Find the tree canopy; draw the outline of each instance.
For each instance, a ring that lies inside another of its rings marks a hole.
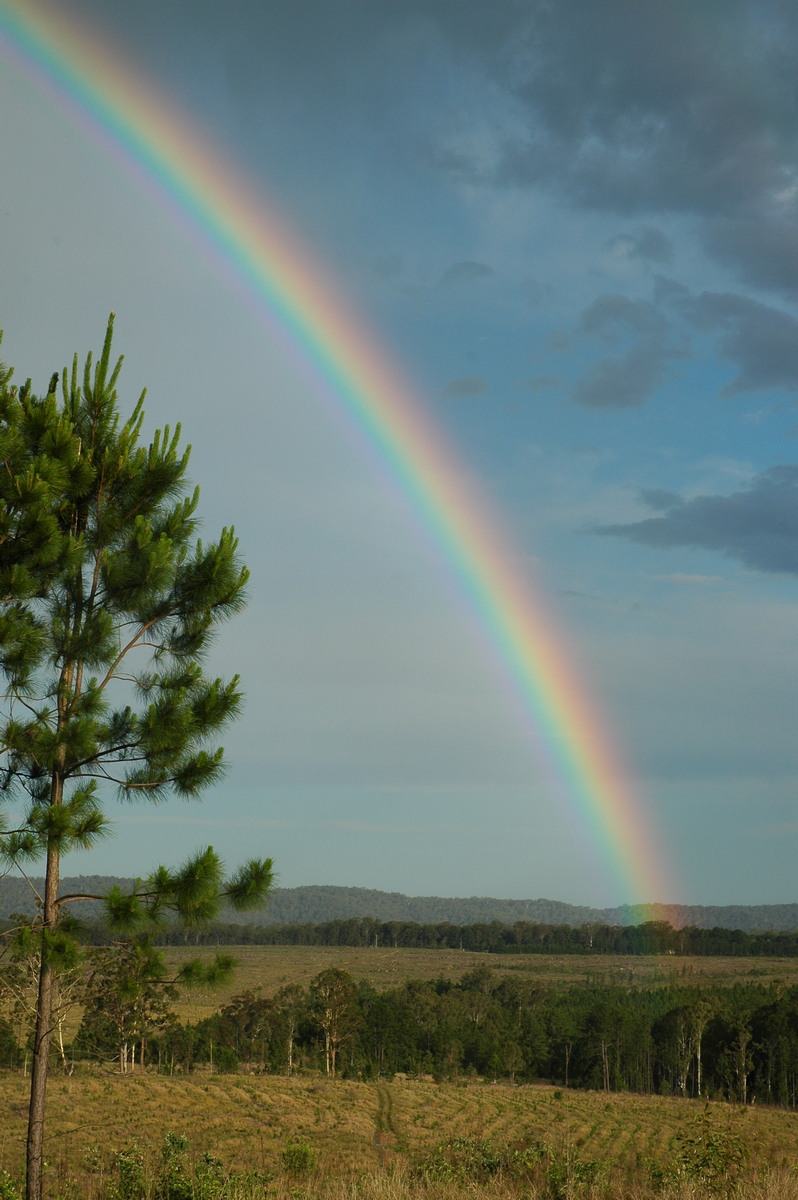
[[[98,358],[52,376],[46,394],[35,395],[29,382],[16,388],[6,367],[0,371],[0,791],[5,813],[0,832],[0,856],[19,867],[45,860],[45,881],[33,930],[41,949],[28,1150],[28,1197],[40,1196],[45,1079],[58,967],[73,961],[78,950],[63,917],[74,896],[59,896],[60,862],[65,852],[90,848],[110,832],[104,805],[111,790],[124,799],[160,800],[169,794],[190,798],[222,779],[224,760],[218,736],[241,709],[239,677],[224,680],[206,675],[205,655],[218,625],[242,609],[248,576],[233,528],[224,528],[215,542],[198,537],[199,490],[187,487],[189,448],[181,448],[181,428],[158,430],[149,442],[142,441],[144,393],[126,418],[120,412],[116,388],[123,359],[112,362],[113,314]],[[271,884],[271,861],[254,859],[228,877],[212,848],[204,848],[176,871],[160,867],[131,892],[114,891],[107,899],[107,919],[119,930],[155,920],[169,910],[194,923],[214,918],[224,900],[241,910],[261,903]]]

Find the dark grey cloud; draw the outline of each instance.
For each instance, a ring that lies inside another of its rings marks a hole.
[[[655,510],[664,511],[680,506],[682,502],[678,494],[662,489],[656,489],[642,488],[639,494],[641,499],[646,506]]]
[[[89,25],[122,37],[147,70],[160,69],[187,108],[203,112],[203,121],[232,147],[241,145],[270,181],[277,173],[295,187],[305,220],[315,221],[330,204],[322,182],[347,159],[345,174],[367,196],[374,155],[400,179],[421,167],[490,187],[540,187],[578,206],[629,214],[684,213],[697,217],[707,249],[752,284],[795,293],[798,263],[795,185],[798,175],[798,87],[798,7],[793,0],[622,0],[569,0],[568,5],[539,0],[402,0],[402,4],[377,4],[370,0],[295,0],[281,5],[245,0],[223,7],[210,0],[163,4],[162,0],[140,0],[134,5],[108,5],[107,0],[61,0]],[[629,255],[663,265],[671,253],[667,238],[653,225],[623,236]],[[296,163],[297,131],[316,142],[312,158]],[[346,157],[352,145],[370,148],[355,163]],[[247,38],[236,32],[246,22]]]
[[[620,352],[599,358],[573,387],[572,400],[585,407],[611,409],[628,409],[642,406],[666,379],[669,361],[686,353],[683,339],[675,334],[672,324],[654,304],[617,294],[603,294],[584,310],[579,321],[578,332],[598,337],[602,342],[619,347]]]
[[[655,508],[660,509],[666,505],[663,515],[628,524],[599,527],[591,531],[602,535],[617,536],[648,546],[661,549],[683,547],[716,551],[738,561],[748,568],[769,573],[798,575],[798,463],[775,467],[757,476],[743,489],[728,496],[711,495],[696,497],[687,501],[658,492],[641,493],[642,498]]]
[[[504,20],[492,22],[493,37],[482,51],[477,42],[459,39],[461,51],[469,53],[475,78],[482,72],[506,97],[506,118],[497,122],[495,154],[490,156],[460,140],[439,139],[432,156],[440,170],[487,187],[539,188],[559,193],[575,206],[634,215],[676,213],[699,217],[698,229],[708,252],[732,268],[747,283],[795,294],[798,290],[798,242],[795,187],[798,180],[798,89],[795,84],[798,55],[798,8],[792,0],[669,0],[616,0],[611,4],[572,0],[566,5],[534,0],[526,5],[498,4]],[[628,254],[655,263],[667,263],[671,250],[664,235],[651,228],[647,233],[623,237]],[[446,5],[430,2],[428,10],[444,38],[455,38]]]
[[[443,391],[446,396],[454,398],[466,398],[481,395],[487,392],[488,388],[487,380],[480,376],[468,376],[455,378],[449,381]]]
[[[670,301],[695,331],[719,334],[719,349],[737,368],[737,375],[723,388],[722,395],[729,397],[752,391],[767,390],[798,391],[798,320],[788,313],[739,294],[706,292],[694,297],[678,286],[670,292]]]
[[[673,210],[711,215],[738,215],[793,183],[796,158],[794,131],[798,109],[794,77],[795,48],[798,41],[798,10],[786,0],[752,4],[741,0],[705,0],[700,6],[685,0],[641,5],[634,0],[617,0],[611,5],[596,5],[593,0],[577,0],[567,5],[534,4],[531,35],[515,64],[514,93],[528,116],[527,133],[508,142],[499,174],[503,182],[521,184],[551,179],[577,203],[629,212]]]
[[[733,267],[746,284],[778,291],[792,298],[798,295],[798,224],[794,219],[790,221],[770,219],[766,214],[755,218],[737,220],[727,219],[707,223],[704,230],[704,243],[708,250],[719,260]]]
[[[709,337],[719,358],[727,360],[736,372],[720,393],[724,399],[759,391],[798,392],[798,320],[791,313],[738,293],[705,292],[696,295],[679,282],[660,276],[655,278],[653,302],[611,293],[600,295],[581,314],[576,329],[577,338],[586,335],[616,349],[616,353],[598,358],[574,387],[572,397],[577,403],[594,408],[629,408],[642,406],[666,379],[670,362],[692,356],[697,338]],[[564,341],[561,349],[569,349],[572,343]]]
[[[636,345],[622,355],[606,357],[595,362],[586,375],[575,384],[572,394],[573,400],[585,407],[611,409],[625,409],[641,407],[666,377],[666,357],[657,345]]]

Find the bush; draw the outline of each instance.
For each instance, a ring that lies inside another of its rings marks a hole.
[[[142,1200],[145,1196],[145,1177],[143,1156],[135,1144],[128,1149],[116,1152],[113,1157],[113,1166],[117,1173],[117,1180],[110,1184],[108,1191],[108,1200]]]
[[[191,1179],[188,1173],[186,1161],[188,1142],[184,1136],[169,1132],[165,1136],[161,1151],[162,1157],[162,1165],[155,1191],[155,1200],[194,1200],[194,1191]]]
[[[305,1175],[310,1174],[316,1165],[318,1157],[317,1151],[307,1143],[289,1140],[282,1155],[282,1166],[285,1171],[293,1175]]]
[[[713,1125],[704,1114],[694,1122],[690,1131],[677,1137],[680,1148],[678,1164],[679,1173],[699,1183],[714,1183],[739,1173],[748,1158],[749,1149],[744,1138],[736,1132]]]
[[[506,1157],[488,1141],[482,1141],[469,1137],[457,1137],[440,1144],[418,1164],[416,1172],[426,1183],[442,1183],[484,1182],[497,1174],[506,1163]]]
[[[21,1192],[10,1174],[4,1169],[0,1169],[0,1200],[21,1200]]]
[[[575,1150],[568,1147],[561,1152],[550,1155],[545,1174],[550,1200],[567,1200],[585,1190],[597,1181],[601,1169],[600,1164],[593,1161],[582,1161]]]

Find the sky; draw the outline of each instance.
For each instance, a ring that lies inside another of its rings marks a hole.
[[[0,320],[3,359],[43,389],[54,370],[100,346],[108,313],[115,310],[123,408],[147,386],[148,429],[182,421],[206,536],[234,523],[252,576],[249,607],[219,635],[210,665],[226,676],[240,671],[248,702],[225,739],[230,771],[200,805],[119,806],[109,797],[115,837],[65,865],[70,873],[141,874],[210,842],[231,865],[256,852],[273,856],[280,886],[335,884],[424,895],[542,897],[595,906],[642,900],[706,905],[794,902],[798,845],[798,590],[798,8],[789,0],[572,0],[566,5],[534,0],[168,0],[59,0],[58,12],[174,106],[265,208],[283,217],[388,361],[397,365],[545,609],[625,772],[655,852],[635,890],[549,763],[443,550],[385,467],[311,381],[236,275],[147,178],[0,42]],[[38,0],[14,8],[47,13]]]

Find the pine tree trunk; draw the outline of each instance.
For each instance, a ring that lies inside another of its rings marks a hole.
[[[32,1066],[26,1151],[26,1200],[43,1200],[43,1156],[49,1052],[51,1043],[56,980],[47,945],[47,935],[56,928],[58,917],[58,896],[60,881],[60,842],[48,837],[42,916],[42,935],[40,969]],[[75,663],[69,662],[62,668],[57,702],[59,735],[63,731],[75,676]],[[50,805],[54,807],[63,805],[66,746],[62,741],[56,752],[50,787]]]
[[[60,854],[52,845],[48,851],[43,906],[43,932],[31,1078],[26,1154],[26,1200],[41,1200],[43,1185],[43,1152],[49,1052],[51,1039],[55,989],[55,974],[49,961],[45,937],[46,932],[54,927],[57,919],[57,899],[59,883]]]

